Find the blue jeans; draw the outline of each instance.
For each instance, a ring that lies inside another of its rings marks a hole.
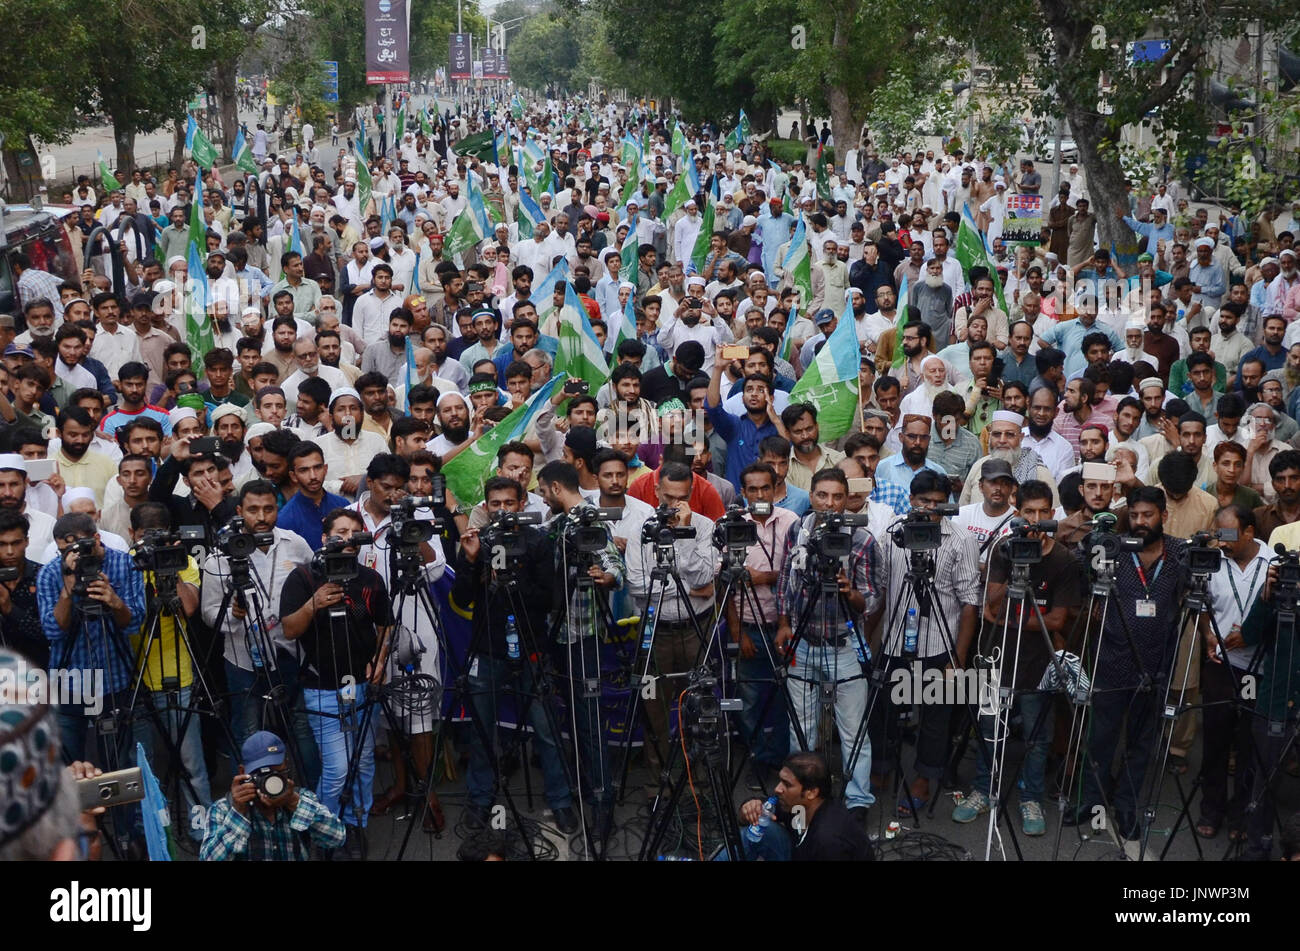
[[[868,699],[868,681],[862,674],[855,647],[847,643],[839,648],[814,646],[802,638],[798,644],[795,665],[786,683],[810,750],[817,746],[821,683],[835,682],[834,716],[841,741],[844,768],[847,773],[855,742],[860,746],[845,792],[846,808],[868,807],[876,800],[871,791],[871,744],[864,722]],[[790,736],[790,747],[798,745],[798,737],[792,725]]]
[[[341,703],[340,691],[304,689],[308,720],[321,756],[321,774],[316,789],[317,796],[330,812],[340,817],[348,825],[364,827],[373,801],[374,759],[374,740],[373,717],[359,738],[361,745],[359,761],[347,807],[340,813],[340,802],[348,773],[349,764],[357,743],[364,716],[362,705],[365,699],[367,685],[359,682],[355,687],[355,702]],[[345,722],[352,728],[344,731]]]
[[[511,667],[504,658],[479,654],[470,659],[469,692],[478,725],[470,724],[469,769],[464,778],[470,802],[477,806],[491,806],[494,798],[492,762],[497,756],[496,746],[501,734],[497,727],[497,694],[504,691],[514,702],[516,716],[528,704],[528,725],[533,728],[533,740],[542,763],[542,786],[547,805],[554,809],[566,809],[573,805],[573,797],[569,790],[569,781],[564,771],[564,761],[544,708],[545,698],[531,695],[534,691],[532,666],[520,663],[517,682],[513,677]],[[493,749],[489,751],[483,742],[483,734],[492,738]]]
[[[756,762],[779,768],[788,754],[790,729],[788,711],[782,697],[776,695],[775,675],[771,660],[762,643],[763,636],[757,625],[743,624],[743,630],[753,641],[756,651],[754,658],[737,658],[737,693],[743,704],[740,714],[740,722],[744,739]],[[774,655],[778,653],[768,637],[768,645]]]
[[[183,780],[179,785],[190,821],[189,830],[192,838],[202,840],[203,825],[194,821],[200,815],[195,811],[198,806],[204,814],[212,802],[209,778],[202,743],[199,713],[186,711],[192,704],[193,695],[192,686],[179,689],[179,693],[153,692],[144,702],[152,702],[170,741],[178,747],[181,761],[189,778],[188,786]],[[145,715],[135,719],[135,740],[143,746],[147,753],[154,754],[159,747],[155,742],[157,728]],[[181,726],[188,716],[184,734],[180,736]],[[194,794],[189,791],[192,785]]]
[[[1044,772],[1052,737],[1052,703],[1054,695],[1050,693],[1026,692],[1017,697],[1015,701],[1019,708],[1026,745],[1019,781],[1021,803],[1042,802],[1044,791]],[[980,732],[984,742],[982,751],[977,751],[974,789],[989,794],[991,778],[991,757],[996,755],[993,744],[994,716],[980,716]],[[1001,741],[1004,745],[1007,739],[1004,735]],[[1037,723],[1041,715],[1042,723]]]
[[[230,712],[231,728],[237,748],[255,732],[264,729],[280,734],[280,726],[266,716],[267,703],[261,698],[270,690],[270,683],[265,673],[242,669],[226,661],[225,665],[228,691],[230,695]],[[278,679],[289,693],[288,712],[291,719],[293,737],[302,761],[301,785],[313,789],[319,780],[321,769],[320,755],[316,747],[308,721],[298,678],[299,665],[296,659],[282,652],[278,658],[279,668]],[[234,762],[238,763],[241,755],[238,748],[233,752]]]

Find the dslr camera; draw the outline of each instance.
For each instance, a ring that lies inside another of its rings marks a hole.
[[[352,535],[349,539],[331,538],[313,555],[313,570],[327,582],[343,584],[359,576],[357,554],[355,548],[373,543],[374,539],[372,533],[360,532]]]
[[[274,799],[284,794],[288,787],[286,776],[270,766],[263,766],[253,771],[245,782],[253,784],[260,793],[269,799]]]
[[[63,557],[65,566],[68,555],[74,552],[78,555],[75,567],[70,571],[65,567],[65,572],[74,574],[73,596],[77,599],[79,609],[87,616],[101,616],[108,613],[106,605],[88,597],[88,586],[99,578],[103,567],[103,557],[96,552],[96,539],[92,537],[83,537],[76,540],[66,551]]]
[[[249,532],[243,516],[235,516],[224,526],[218,530],[216,537],[216,545],[221,552],[231,559],[248,560],[257,548],[273,544],[275,537],[273,532]]]
[[[695,527],[688,525],[683,526],[671,524],[677,513],[675,508],[665,503],[661,503],[650,517],[643,523],[641,540],[643,544],[652,544],[671,547],[677,539],[695,538],[697,533]]]

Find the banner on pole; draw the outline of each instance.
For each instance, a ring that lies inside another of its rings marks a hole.
[[[405,83],[410,81],[409,44],[409,12],[407,0],[365,0],[366,28],[366,83],[370,85],[390,83]]]
[[[449,77],[454,80],[471,78],[472,70],[471,33],[454,33],[450,35],[449,64]]]

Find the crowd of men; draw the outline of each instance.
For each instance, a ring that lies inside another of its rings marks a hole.
[[[966,156],[855,151],[819,197],[814,167],[688,133],[701,190],[666,213],[666,196],[684,170],[669,127],[654,119],[645,182],[629,190],[617,143],[638,124],[631,112],[547,102],[512,120],[504,105],[462,123],[540,136],[562,190],[534,195],[545,221],[518,237],[521,169],[443,150],[414,130],[369,163],[370,202],[360,206],[355,160],[343,152],[331,177],[307,127],[300,151],[267,156],[258,175],[184,167],[101,196],[88,181],[72,192],[68,231],[75,244],[127,215],[141,226],[120,243],[126,272],[117,287],[106,243],[78,281],[63,281],[17,257],[19,314],[0,320],[0,569],[0,628],[5,643],[50,670],[105,670],[106,709],[131,711],[131,729],[105,734],[80,706],[57,710],[65,755],[103,767],[131,759],[126,736],[184,767],[181,789],[205,858],[292,857],[273,815],[287,808],[323,849],[360,856],[367,819],[397,807],[431,770],[440,716],[430,703],[360,721],[369,692],[417,672],[442,683],[463,669],[481,730],[468,732],[468,822],[485,826],[500,795],[495,698],[517,676],[510,639],[522,628],[571,687],[601,673],[601,645],[656,604],[651,669],[661,678],[691,671],[715,622],[737,651],[738,727],[761,785],[777,784],[783,808],[829,792],[824,767],[797,754],[820,743],[822,688],[832,682],[844,787],[803,857],[862,856],[867,809],[916,816],[950,779],[959,704],[903,702],[863,673],[868,657],[893,672],[963,670],[994,654],[1014,692],[1025,745],[1018,789],[1021,830],[1043,836],[1050,821],[1087,822],[1103,804],[1120,836],[1140,838],[1152,750],[1168,740],[1167,769],[1185,773],[1197,741],[1202,783],[1195,833],[1233,836],[1266,855],[1274,822],[1273,798],[1256,787],[1296,773],[1267,722],[1294,703],[1271,643],[1274,545],[1297,548],[1300,520],[1300,276],[1292,231],[1270,232],[1262,260],[1241,221],[1187,212],[1166,189],[1121,211],[1144,242],[1131,270],[1098,247],[1082,176],[1064,179],[1040,246],[1003,247],[1000,216],[1007,190],[1038,194],[1043,178],[1028,161],[1017,172]],[[552,378],[559,307],[532,291],[561,259],[592,327],[606,345],[631,300],[636,330],[608,347],[609,382],[583,394],[558,389],[519,437],[499,445],[479,498],[429,503],[439,471]],[[618,764],[597,693],[567,690],[572,742],[540,702],[529,707],[548,808],[568,834],[611,810]],[[837,326],[852,315],[859,347],[859,404],[849,431],[824,438],[817,406],[789,394]],[[1230,528],[1200,628],[1179,629],[1192,535]],[[1083,569],[1104,513],[1141,546],[1114,559],[1110,610],[1092,620]],[[1083,749],[1069,747],[1070,708],[1041,683],[1067,653],[1082,654],[1096,690]],[[744,558],[752,594],[723,603],[714,527],[733,508],[758,531]],[[132,557],[151,536],[195,526],[205,540],[168,592]],[[444,658],[428,601],[401,592],[437,582],[451,565],[450,603],[473,618],[468,656]],[[185,251],[194,203],[201,201],[212,347],[196,354],[187,327],[194,288]],[[652,798],[672,757],[670,688],[645,703],[645,765]],[[1007,534],[1055,518],[1030,577],[1037,612],[1013,597]],[[503,221],[475,247],[444,257],[445,237],[465,207],[471,179]],[[939,524],[928,595],[893,532],[908,513]],[[972,823],[997,806],[989,741],[952,820]],[[503,570],[482,540],[505,512],[544,518],[520,529],[526,553]],[[391,535],[395,506],[410,497],[412,518],[439,521],[411,569]],[[818,527],[839,512],[861,517],[837,566],[817,568]],[[643,525],[664,518],[680,584],[659,591]],[[953,253],[964,207],[978,220],[994,268],[963,268]],[[594,507],[617,510],[600,550],[576,557],[572,539]],[[799,215],[809,230],[811,300],[784,266]],[[256,768],[285,768],[287,746],[298,786],[278,799],[248,788]],[[396,783],[374,791],[376,741],[387,718]],[[322,575],[321,549],[354,555],[359,571],[341,584]],[[702,268],[692,259],[709,193],[720,194]],[[204,693],[223,698],[220,729],[186,712]],[[188,624],[145,625],[150,605],[163,596]],[[435,790],[426,789],[425,830],[446,823]],[[219,756],[230,754],[230,796],[210,783]],[[635,230],[637,265],[627,277],[619,251]],[[1263,676],[1253,704],[1241,699],[1242,678]],[[1171,726],[1160,715],[1171,683],[1179,713]],[[1050,811],[1058,785],[1071,803],[1062,817]],[[231,527],[253,543],[232,558]],[[89,581],[76,568],[87,557],[103,565]],[[902,725],[915,737],[914,757],[903,757]]]

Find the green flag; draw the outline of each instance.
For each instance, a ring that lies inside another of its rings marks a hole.
[[[987,268],[994,284],[995,296],[999,309],[1006,313],[1007,309],[1002,286],[994,265],[984,244],[983,240],[970,212],[969,205],[963,205],[962,218],[955,241],[954,253],[965,274],[969,275],[970,268],[977,265]]]
[[[492,154],[495,138],[492,128],[489,128],[468,136],[453,146],[453,152],[457,155],[471,155],[477,157],[481,160],[485,160]]]
[[[724,141],[725,148],[729,151],[737,149],[741,146],[741,141],[738,129],[734,129],[728,133]]]
[[[674,185],[665,198],[665,205],[662,216],[665,220],[679,206],[692,197],[687,175],[683,172],[677,179]]]
[[[421,134],[428,138],[432,138],[433,132],[432,128],[425,110],[420,110],[417,114],[419,122],[419,127]]]
[[[356,168],[358,207],[361,217],[365,217],[367,213],[367,208],[372,195],[372,179],[364,157],[359,151],[356,155]]]
[[[621,266],[620,271],[620,281],[635,281],[635,276],[637,272],[637,257],[638,239],[635,225],[629,222],[629,230],[620,249]]]
[[[752,128],[746,115],[742,108],[739,113],[739,118],[737,130],[743,142],[748,142],[753,136]]]
[[[103,156],[102,153],[97,151],[97,162],[101,177],[101,182],[103,187],[106,191],[111,192],[122,188],[121,183],[116,179]]]
[[[841,438],[850,431],[857,406],[860,355],[852,306],[847,303],[836,327],[790,393],[790,403],[812,403],[817,409],[817,420],[821,439],[829,441]]]
[[[629,169],[629,176],[626,184],[620,197],[620,204],[625,205],[633,196],[639,184],[639,175],[632,173]]]
[[[811,259],[805,220],[801,216],[782,264],[784,274],[800,292],[800,306],[807,308],[812,300],[811,279]]]
[[[486,236],[481,225],[479,218],[468,205],[454,221],[448,232],[444,249],[445,256],[449,258],[473,247]]]
[[[824,151],[824,145],[819,145],[817,154],[816,175],[816,190],[819,201],[830,202],[831,196],[828,171]]]
[[[394,148],[395,150],[399,149],[406,127],[406,115],[407,109],[404,101],[398,112],[395,125]]]
[[[554,369],[557,374],[563,372],[572,378],[579,378],[587,381],[591,392],[595,393],[608,379],[609,372],[607,358],[595,336],[586,311],[570,283],[565,290],[565,301],[560,314],[557,351],[554,362]]]
[[[210,169],[215,165],[218,155],[216,148],[207,138],[200,129],[196,129],[194,136],[191,154],[193,159],[198,166]]]
[[[715,201],[711,192],[707,193],[706,207],[702,217],[700,229],[690,255],[690,262],[694,267],[697,274],[703,272],[706,258],[709,252],[711,239],[715,225]]]
[[[207,252],[206,236],[207,228],[203,212],[203,190],[199,188],[194,191],[191,203],[191,209],[188,236],[188,246],[192,248],[196,246],[201,259],[205,261]]]
[[[686,141],[685,136],[679,123],[674,126],[672,138],[671,152],[679,156],[684,156],[686,152]]]

